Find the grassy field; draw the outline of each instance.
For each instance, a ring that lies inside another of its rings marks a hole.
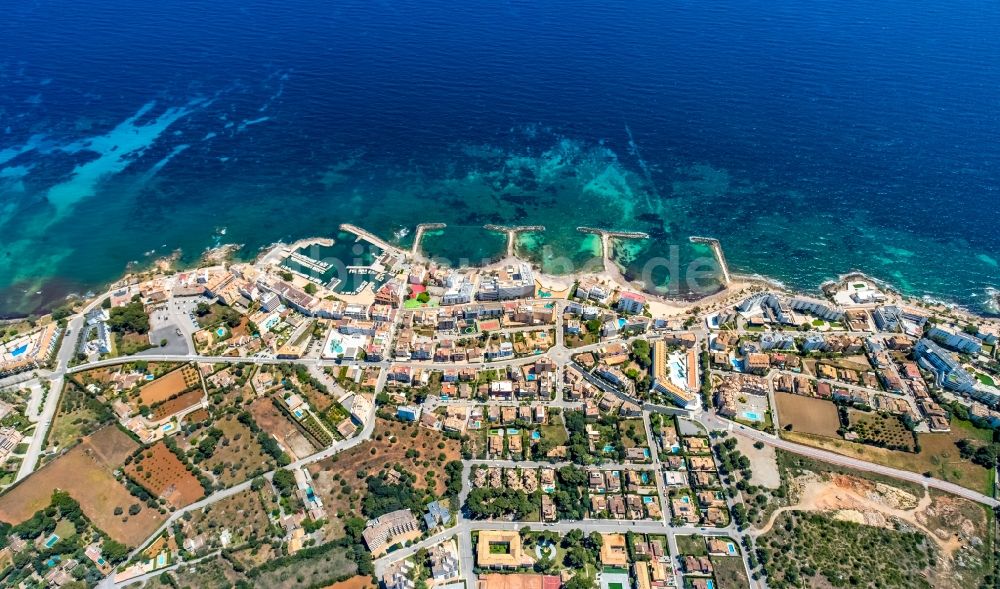
[[[626,448],[639,447],[647,447],[648,445],[646,438],[644,426],[642,419],[630,419],[619,422],[619,430],[621,434],[621,438],[623,443]]]
[[[75,381],[67,381],[63,389],[57,412],[47,436],[47,447],[63,449],[72,445],[79,439],[93,433],[112,420],[114,416],[110,410],[77,385]]]
[[[850,429],[860,436],[863,443],[886,447],[904,451],[912,451],[914,447],[914,438],[912,433],[908,430],[900,417],[896,415],[883,415],[876,413],[860,411],[852,408],[848,410]]]
[[[717,589],[747,589],[750,585],[742,557],[736,556],[713,556],[710,557],[714,570]]]
[[[793,432],[782,432],[782,437],[791,441],[887,466],[919,473],[927,472],[936,478],[953,482],[967,488],[992,496],[993,482],[992,471],[961,458],[955,444],[960,438],[988,443],[992,438],[992,431],[977,428],[970,423],[953,419],[951,432],[945,433],[917,434],[921,449],[919,453],[895,451],[856,443]]]
[[[933,560],[931,544],[923,535],[913,532],[903,532],[836,520],[826,514],[812,513],[802,514],[786,512],[781,514],[772,530],[758,539],[757,546],[765,550],[770,586],[799,588],[832,586],[837,587],[851,586],[884,589],[929,589],[933,587],[923,573]]]
[[[791,424],[793,431],[827,437],[838,437],[837,431],[840,425],[836,406],[829,401],[786,393],[778,392],[774,394],[778,415],[778,422],[783,426]]]
[[[679,556],[707,556],[707,545],[704,537],[697,535],[689,535],[685,536],[679,535],[676,540],[679,552]]]

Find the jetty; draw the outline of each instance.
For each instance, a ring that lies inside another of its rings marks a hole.
[[[692,236],[688,239],[693,243],[699,243],[708,245],[712,250],[721,269],[725,288],[728,287],[732,281],[731,276],[725,256],[719,240],[715,238],[696,236]]]
[[[315,271],[321,274],[325,273],[330,269],[331,265],[325,262],[317,260],[299,253],[293,250],[288,259],[298,264],[302,267]]]
[[[387,242],[368,231],[351,224],[341,224],[339,227],[340,230],[354,234],[357,236],[359,241],[362,240],[366,241],[386,251],[394,251],[394,248]]]
[[[426,231],[433,230],[444,229],[447,225],[444,223],[422,223],[417,225],[414,237],[414,240],[411,251],[411,256],[416,260],[421,260],[422,256],[420,253],[420,245],[423,235]]]
[[[516,234],[523,232],[541,232],[545,230],[545,227],[541,225],[533,225],[511,226],[492,224],[487,224],[483,226],[485,230],[503,233],[506,235],[507,239],[506,253],[507,257],[513,257],[515,253]]]
[[[627,239],[649,239],[649,234],[637,231],[616,231],[590,227],[581,226],[576,229],[584,234],[595,234],[600,236],[601,240],[601,254],[604,271],[610,275],[621,276],[617,268],[611,261],[610,238]],[[621,280],[625,280],[622,276]]]

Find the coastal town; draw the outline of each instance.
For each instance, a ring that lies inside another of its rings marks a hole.
[[[998,577],[996,472],[1000,446],[1000,321],[937,302],[908,298],[872,278],[852,273],[807,294],[730,272],[718,240],[707,240],[722,275],[720,289],[692,301],[662,298],[625,279],[611,261],[611,242],[644,236],[581,228],[601,233],[605,272],[553,277],[514,255],[515,233],[543,228],[491,227],[509,236],[507,256],[483,267],[450,267],[421,255],[419,225],[412,248],[401,248],[353,225],[342,225],[336,237],[273,245],[251,262],[210,255],[193,269],[162,265],[128,276],[98,295],[71,300],[48,315],[0,324],[0,585],[7,587],[310,587],[410,589],[776,589],[796,587],[991,587]]]

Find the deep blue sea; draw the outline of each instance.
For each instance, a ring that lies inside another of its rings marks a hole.
[[[116,279],[130,263],[143,264],[179,248],[188,262],[218,243],[240,243],[247,258],[273,241],[336,233],[337,224],[350,221],[405,244],[417,222],[446,222],[450,228],[427,239],[427,252],[458,263],[494,256],[504,241],[481,230],[484,223],[542,224],[546,232],[528,236],[518,245],[549,271],[565,271],[593,263],[594,241],[575,231],[581,225],[646,231],[651,240],[618,244],[616,254],[627,271],[654,287],[685,288],[675,269],[643,273],[651,260],[675,255],[681,269],[706,252],[687,243],[690,234],[719,237],[734,271],[766,275],[805,290],[853,269],[867,272],[906,291],[981,308],[1000,279],[1000,3],[984,1],[689,1],[355,0],[259,0],[241,1],[7,0],[0,21],[0,314],[27,313]]]

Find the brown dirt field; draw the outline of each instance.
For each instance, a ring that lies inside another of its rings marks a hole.
[[[48,506],[53,489],[65,490],[80,503],[82,511],[96,526],[114,539],[130,546],[135,546],[147,538],[165,519],[160,513],[143,505],[140,513],[134,516],[114,515],[114,509],[119,506],[126,511],[131,504],[139,503],[111,473],[138,445],[115,427],[109,425],[30,476],[17,486],[0,498],[0,520],[16,524],[28,519],[38,510]]]
[[[318,451],[292,422],[288,420],[282,412],[276,408],[270,399],[265,397],[256,400],[249,408],[254,419],[261,428],[276,438],[279,443],[297,459],[302,458]]]
[[[436,473],[435,493],[442,494],[445,490],[445,479],[444,464],[461,456],[460,442],[446,438],[439,432],[413,424],[377,419],[373,438],[333,457],[307,466],[310,475],[319,475],[313,482],[314,490],[321,498],[331,521],[329,529],[333,537],[343,536],[343,526],[336,517],[339,510],[348,514],[358,511],[367,488],[364,481],[355,476],[359,470],[372,475],[397,463],[405,470],[416,475],[416,487],[423,487],[425,472],[432,470]],[[340,480],[334,480],[334,475],[339,475],[341,480],[346,480],[358,500],[353,506],[349,497],[341,492]],[[411,449],[419,450],[420,454],[418,458],[406,458],[406,452]],[[445,453],[445,460],[439,464],[437,458],[440,453]],[[445,445],[444,450],[437,447],[442,441]],[[395,435],[395,444],[390,440]],[[429,461],[428,466],[424,466],[424,461]]]
[[[358,575],[344,581],[327,586],[323,589],[374,589],[374,585],[372,585],[370,577]]]
[[[100,459],[112,467],[119,467],[129,455],[134,452],[137,446],[136,442],[115,426],[108,426],[94,433],[88,440],[90,446]]]
[[[200,409],[188,413],[184,418],[185,423],[200,423],[209,419],[211,414],[205,409]]]
[[[191,407],[198,404],[202,400],[203,394],[202,390],[199,388],[183,394],[175,398],[158,405],[152,412],[152,420],[157,421],[162,420]]]
[[[798,432],[830,437],[839,437],[837,433],[840,424],[836,406],[829,401],[787,393],[778,392],[774,393],[778,414],[778,420],[781,425],[792,424],[794,432]]]
[[[203,468],[211,472],[217,467],[222,467],[221,472],[216,476],[219,482],[226,486],[230,486],[244,481],[259,467],[269,470],[275,467],[273,460],[265,454],[252,432],[231,414],[215,422],[214,426],[225,432],[213,455],[202,463]]]
[[[174,395],[178,394],[199,383],[198,371],[192,366],[186,365],[181,368],[173,371],[151,382],[140,389],[139,398],[140,403],[149,406],[165,401]]]
[[[139,459],[132,462],[125,470],[132,479],[156,496],[162,497],[173,506],[177,508],[188,505],[204,496],[203,489],[198,480],[163,442],[159,442],[144,451]]]

